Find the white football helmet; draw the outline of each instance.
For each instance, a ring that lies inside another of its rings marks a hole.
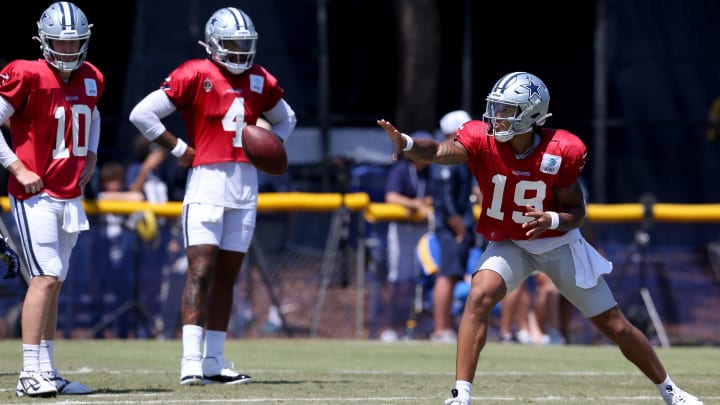
[[[70,2],[62,1],[51,4],[42,14],[38,22],[38,37],[34,37],[41,43],[40,48],[46,61],[60,71],[71,71],[77,69],[85,60],[88,48],[88,44],[91,33],[91,26],[82,10]],[[69,53],[64,53],[55,49],[58,41],[80,41],[80,46],[77,52]]]
[[[233,74],[240,74],[251,67],[256,53],[256,47],[258,36],[252,21],[246,13],[234,7],[227,7],[218,10],[211,16],[206,25],[205,32],[205,42],[200,41],[213,61],[223,66]]]
[[[488,123],[488,135],[494,136],[499,142],[507,142],[518,134],[526,132],[535,125],[542,126],[550,115],[548,112],[550,96],[547,87],[537,76],[526,72],[514,72],[505,75],[495,84],[488,96],[486,110],[483,116],[483,120]],[[508,128],[502,131],[498,131],[494,124],[499,121],[505,121],[509,123]],[[502,114],[503,111],[514,111],[513,115]]]

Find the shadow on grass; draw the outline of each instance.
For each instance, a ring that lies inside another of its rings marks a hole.
[[[329,384],[327,383],[336,384],[347,384],[353,382],[349,380],[341,380],[337,381],[327,380],[296,380],[292,381],[286,380],[266,380],[258,381],[254,380],[247,384],[252,385],[278,385],[283,384],[287,385],[298,384]]]
[[[148,389],[119,389],[104,388],[96,389],[90,394],[142,394],[163,393],[173,392],[176,390],[168,389],[160,389],[156,388]]]

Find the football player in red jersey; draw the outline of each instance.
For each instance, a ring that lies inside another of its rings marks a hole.
[[[58,394],[85,394],[91,392],[89,388],[77,382],[70,382],[60,377],[53,365],[54,342],[57,320],[59,291],[68,274],[70,257],[80,231],[87,230],[89,225],[82,206],[82,189],[90,180],[96,166],[100,127],[100,114],[96,105],[105,88],[104,76],[95,66],[85,61],[91,27],[83,11],[70,2],[55,2],[43,12],[38,22],[38,36],[44,60],[17,60],[9,63],[0,73],[0,123],[9,119],[12,149],[0,135],[0,163],[11,172],[8,188],[12,211],[18,228],[22,247],[27,262],[30,279],[22,310],[23,369],[20,375],[16,391],[18,396],[54,396]]]
[[[549,115],[549,91],[537,76],[524,72],[513,72],[502,77],[493,87],[487,98],[487,107],[482,121],[470,121],[457,130],[455,137],[441,143],[426,139],[414,140],[383,119],[377,121],[394,143],[394,158],[403,152],[409,159],[440,164],[466,164],[475,176],[482,193],[482,210],[477,229],[489,242],[472,279],[471,288],[459,328],[456,361],[456,381],[451,398],[445,401],[445,405],[469,405],[479,355],[486,341],[489,315],[496,303],[522,283],[534,270],[546,273],[565,296],[606,336],[618,345],[624,356],[638,367],[656,386],[667,404],[703,404],[700,400],[679,388],[673,383],[645,335],[632,325],[621,312],[603,276],[611,271],[612,264],[602,257],[583,237],[578,229],[584,221],[586,209],[582,189],[577,179],[586,162],[586,147],[578,137],[566,130],[542,128]]]
[[[184,385],[200,385],[208,383],[236,384],[248,382],[250,377],[225,366],[224,345],[231,314],[234,285],[253,235],[255,226],[258,192],[257,170],[249,162],[243,151],[241,140],[242,129],[247,125],[254,124],[261,115],[272,125],[271,131],[284,141],[291,135],[296,123],[295,113],[283,97],[284,92],[276,78],[260,65],[254,64],[258,34],[249,16],[238,8],[228,7],[217,10],[208,20],[205,30],[205,42],[200,42],[210,58],[189,60],[173,70],[160,86],[137,104],[130,113],[130,121],[149,139],[168,149],[180,160],[180,164],[190,166],[183,206],[183,224],[188,267],[186,283],[181,305],[183,350],[180,383]],[[181,112],[188,135],[187,143],[170,133],[160,121],[175,111]]]

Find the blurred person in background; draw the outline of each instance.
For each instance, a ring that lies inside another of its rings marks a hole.
[[[473,192],[474,178],[466,165],[431,165],[432,197],[434,220],[434,230],[440,246],[440,259],[432,296],[433,324],[433,332],[430,337],[433,342],[456,343],[456,327],[452,313],[453,293],[456,284],[464,278],[470,250],[476,243],[475,221],[473,209],[475,200]],[[443,140],[451,139],[462,125],[471,119],[467,111],[457,110],[446,113],[439,122]]]
[[[183,232],[188,264],[186,282],[182,300],[182,353],[180,373],[180,385],[239,384],[250,382],[251,376],[233,371],[233,366],[225,361],[225,342],[233,305],[234,286],[253,237],[257,214],[258,180],[257,170],[246,157],[241,144],[242,129],[247,125],[254,125],[262,114],[271,125],[273,133],[284,141],[290,136],[296,124],[295,113],[283,97],[284,93],[276,78],[263,67],[254,63],[258,34],[250,17],[236,7],[225,7],[214,12],[205,25],[205,42],[200,42],[208,54],[207,59],[194,59],[184,62],[169,74],[158,89],[147,95],[131,111],[129,119],[146,138],[157,143],[179,159],[180,165],[190,167],[183,203]],[[176,111],[182,114],[188,134],[188,144],[168,130],[161,120]]]
[[[103,338],[122,338],[135,337],[132,331],[131,314],[127,311],[110,318],[109,314],[114,314],[119,307],[133,300],[135,271],[133,267],[134,257],[139,253],[135,248],[135,234],[127,227],[128,215],[112,213],[106,213],[90,217],[92,227],[91,231],[92,238],[90,242],[94,253],[89,258],[91,268],[101,268],[103,272],[94,276],[94,288],[98,291],[96,295],[100,301],[94,303],[98,311],[104,317],[99,322],[106,326],[102,328]],[[108,161],[99,168],[99,179],[97,200],[136,202],[144,201],[144,193],[137,191],[130,191],[125,187],[126,172],[122,162]]]
[[[587,150],[580,138],[566,130],[543,127],[549,115],[549,91],[541,78],[526,72],[512,72],[499,79],[489,93],[483,121],[473,120],[458,130],[454,139],[441,143],[428,139],[414,139],[398,130],[387,120],[376,121],[394,143],[394,159],[403,154],[411,160],[450,165],[467,164],[476,178],[482,194],[482,209],[477,228],[489,242],[472,279],[471,289],[460,324],[456,357],[455,385],[445,405],[469,405],[480,352],[485,345],[490,314],[497,302],[516,288],[535,271],[545,272],[565,296],[608,338],[617,344],[622,354],[651,381],[667,404],[702,405],[702,401],[678,387],[671,379],[646,336],[629,322],[617,304],[604,277],[613,266],[584,239],[579,229],[586,217],[585,200],[578,179],[586,163]]]
[[[559,303],[561,295],[549,277],[545,273],[536,272],[517,288],[503,298],[501,306],[500,339],[501,343],[515,343],[533,345],[564,344],[565,340],[560,332],[560,316]],[[517,329],[512,328],[517,322]]]
[[[418,265],[415,258],[415,251],[418,241],[428,230],[428,223],[432,210],[432,200],[429,180],[430,176],[429,164],[402,159],[390,168],[386,182],[385,203],[400,205],[407,209],[407,219],[392,221],[388,224],[387,241],[387,284],[385,289],[388,305],[384,318],[385,325],[379,336],[380,340],[387,342],[396,341],[405,334],[406,324],[414,309],[413,305]],[[418,131],[413,134],[419,138],[432,138],[428,131]]]
[[[82,204],[82,189],[91,179],[95,169],[100,132],[100,115],[97,104],[105,88],[104,76],[95,66],[85,61],[92,28],[83,11],[70,2],[54,2],[42,13],[37,23],[42,60],[17,60],[9,63],[0,72],[0,122],[10,121],[12,150],[0,135],[0,162],[11,174],[8,187],[11,208],[19,231],[22,248],[27,260],[30,279],[22,310],[22,334],[23,366],[16,388],[17,396],[52,397],[58,394],[88,394],[92,389],[82,384],[69,381],[60,376],[54,364],[54,352],[60,290],[68,275],[71,254],[80,232],[90,229]]]

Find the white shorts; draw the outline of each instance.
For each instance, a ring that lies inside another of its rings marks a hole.
[[[478,271],[489,270],[496,272],[504,279],[508,293],[516,288],[535,271],[543,272],[551,279],[561,293],[588,318],[595,316],[617,305],[616,301],[609,287],[603,277],[599,277],[597,283],[594,287],[586,289],[576,286],[575,269],[571,248],[566,244],[543,254],[532,254],[521,248],[510,240],[498,242],[490,242],[481,257]]]
[[[252,240],[256,222],[256,209],[234,209],[208,204],[191,203],[183,206],[183,218],[184,242],[186,247],[205,244],[217,246],[223,250],[247,253],[251,240]]]
[[[67,277],[71,253],[77,242],[79,234],[78,232],[68,232],[63,229],[64,218],[67,201],[58,201],[47,196],[37,195],[22,201],[10,197],[11,209],[17,225],[22,249],[27,262],[30,277],[47,275],[56,277],[63,282]]]

